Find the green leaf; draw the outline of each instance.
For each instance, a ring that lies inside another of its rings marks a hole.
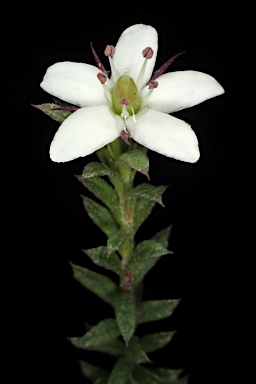
[[[139,365],[134,367],[133,376],[136,382],[136,383],[151,384],[157,384],[160,382],[157,380],[157,376],[154,373],[144,366]]]
[[[111,211],[114,217],[118,223],[121,223],[121,213],[118,196],[113,188],[109,183],[100,177],[94,177],[85,179],[80,178],[80,180],[84,186],[100,200]]]
[[[132,371],[133,365],[132,363],[123,358],[120,358],[116,363],[113,368],[109,378],[107,384],[128,384],[129,382],[129,378]]]
[[[76,280],[80,282],[80,284],[92,292],[104,301],[112,305],[114,298],[118,291],[118,286],[109,278],[105,276],[95,272],[83,267],[75,265],[71,263],[73,270],[73,275]]]
[[[121,261],[117,254],[113,252],[109,257],[109,248],[105,246],[100,246],[100,247],[83,250],[83,252],[87,254],[92,261],[97,265],[106,269],[110,270],[119,275],[123,274],[122,273]]]
[[[164,300],[150,300],[142,302],[140,304],[138,308],[137,317],[137,322],[138,324],[148,322],[160,320],[169,317],[177,306],[180,300],[176,299],[172,300],[168,300],[162,299]]]
[[[159,258],[152,258],[147,260],[146,260],[142,263],[138,263],[133,265],[131,268],[132,270],[133,268],[134,279],[133,277],[132,286],[134,290],[140,284],[147,273],[152,269],[154,265],[158,262]]]
[[[31,105],[43,112],[54,120],[60,123],[62,123],[72,112],[73,111],[54,109],[60,107],[59,105],[51,103],[44,103],[46,104],[36,105]]]
[[[128,234],[120,230],[118,231],[112,232],[109,236],[107,243],[108,255],[111,255],[113,252],[118,250],[118,249],[128,237]]]
[[[173,384],[185,384],[185,382],[181,381],[184,379],[181,379],[179,380],[180,373],[181,375],[182,370],[175,369],[161,368],[152,368],[151,370],[158,378],[158,383]]]
[[[141,183],[130,191],[128,195],[129,197],[133,197],[140,198],[152,201],[158,203],[163,206],[164,206],[163,202],[162,201],[162,195],[166,189],[168,187],[166,186],[154,186],[148,183]]]
[[[172,226],[168,226],[168,227],[162,230],[155,234],[152,238],[152,240],[156,240],[157,242],[162,244],[163,247],[168,248],[170,234]]]
[[[70,338],[70,341],[77,347],[83,349],[87,349],[94,348],[102,344],[106,343],[115,339],[120,335],[120,331],[118,327],[115,319],[111,318],[108,318],[101,321],[96,325],[91,327],[89,331],[87,331],[85,335],[81,337]]]
[[[145,153],[138,149],[133,149],[124,153],[117,158],[116,162],[117,166],[119,162],[122,162],[126,164],[131,168],[143,174],[147,177],[148,177],[149,165],[149,161],[147,156],[146,153]]]
[[[121,358],[119,357],[124,356],[125,350],[126,346],[125,348],[124,342],[119,339],[116,339],[109,341],[105,344],[101,344],[97,346],[93,347],[87,348],[86,349],[108,354],[116,358]]]
[[[141,226],[143,222],[147,219],[150,214],[156,203],[153,201],[144,199],[140,198],[142,199],[138,199],[136,202],[134,213],[134,218],[133,233],[135,234],[140,226]]]
[[[108,384],[108,382],[109,374],[106,374],[98,378],[94,381],[93,380],[93,384]]]
[[[167,249],[160,243],[159,243],[155,240],[144,240],[136,246],[131,256],[130,260],[129,265],[132,265],[143,262],[148,259],[162,257],[160,256],[170,253],[172,253]]]
[[[106,374],[107,373],[106,370],[89,363],[85,361],[81,360],[79,360],[79,363],[82,375],[92,381],[95,380],[101,376]]]
[[[142,349],[137,336],[133,336],[130,341],[128,346],[126,350],[126,358],[133,362],[137,364],[146,363],[152,362],[151,361],[148,357],[143,349]]]
[[[134,295],[130,292],[120,292],[116,295],[114,305],[115,312],[117,323],[123,338],[126,344],[127,345],[135,330],[136,326],[136,308]]]
[[[142,349],[147,353],[152,352],[154,351],[162,348],[170,342],[172,338],[175,333],[175,331],[171,331],[169,332],[160,332],[147,335],[144,336],[140,338],[139,342]]]
[[[91,199],[83,196],[83,203],[86,210],[89,216],[93,221],[95,225],[96,225],[108,236],[110,236],[114,232],[119,230],[119,226],[118,224],[109,210],[105,207]]]
[[[98,176],[98,177],[103,176],[112,176],[119,177],[118,173],[111,169],[107,166],[104,164],[97,162],[90,162],[92,163],[88,163],[84,168],[81,177],[81,179],[85,179]]]

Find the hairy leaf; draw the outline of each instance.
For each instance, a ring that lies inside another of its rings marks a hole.
[[[170,342],[172,338],[175,333],[175,331],[171,331],[169,332],[159,332],[147,335],[144,336],[140,338],[139,342],[142,349],[147,353],[152,352],[154,351],[162,348]]]
[[[86,210],[89,216],[93,221],[95,225],[96,225],[108,236],[109,236],[116,231],[120,229],[118,224],[109,210],[105,207],[91,199],[83,196],[83,203]]]
[[[115,312],[117,323],[123,338],[126,344],[127,345],[135,330],[136,326],[136,308],[134,295],[130,292],[120,292],[116,295],[114,305]]]
[[[155,240],[144,240],[136,246],[132,254],[131,259],[129,264],[132,265],[143,262],[148,259],[162,257],[160,256],[170,253],[172,253],[167,249],[160,243],[159,243]]]
[[[158,203],[163,206],[164,206],[163,202],[162,201],[162,195],[166,189],[168,187],[166,186],[153,186],[152,184],[146,183],[141,183],[130,191],[128,196],[140,198],[152,201]]]
[[[120,335],[120,331],[117,325],[116,320],[111,318],[108,318],[101,321],[96,325],[92,326],[89,331],[87,331],[85,335],[81,337],[70,338],[70,341],[77,347],[83,349],[87,349],[94,348],[102,344],[106,343],[115,339]]]
[[[73,275],[76,280],[80,282],[80,284],[92,292],[104,301],[112,305],[115,297],[118,291],[118,286],[109,278],[105,276],[95,272],[83,267],[71,264],[73,269]]]
[[[116,163],[122,162],[126,164],[131,168],[143,174],[148,177],[149,165],[149,161],[147,156],[146,153],[145,153],[138,149],[133,149],[124,153],[117,158]]]
[[[119,275],[121,275],[122,271],[120,258],[119,258],[117,254],[113,252],[109,257],[109,248],[105,246],[100,246],[100,247],[83,250],[95,264],[106,269],[110,270]]]
[[[141,304],[138,306],[137,319],[138,324],[148,322],[160,320],[169,317],[177,306],[180,300],[177,299],[173,300],[168,300],[165,299],[161,300],[150,300],[139,303]]]
[[[59,108],[60,106],[56,104],[50,103],[44,103],[46,104],[36,105],[31,105],[43,112],[54,120],[60,123],[62,123],[72,112],[73,111],[65,110],[60,110]]]
[[[126,359],[122,358],[116,362],[116,363],[113,368],[108,381],[108,384],[128,384],[129,380],[129,377],[132,371],[133,365],[133,364]]]
[[[147,363],[151,362],[147,355],[146,356],[145,350],[142,349],[137,336],[133,336],[130,341],[128,346],[126,350],[126,357],[131,361],[137,364],[146,363]]]
[[[114,189],[109,183],[100,177],[91,177],[93,178],[81,179],[80,179],[83,185],[101,201],[111,212],[118,223],[121,223],[121,213],[119,204],[119,200],[115,190]]]
[[[92,381],[95,380],[101,376],[106,374],[106,370],[104,369],[87,362],[82,360],[79,360],[79,363],[82,375]]]

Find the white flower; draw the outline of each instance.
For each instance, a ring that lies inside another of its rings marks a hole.
[[[158,49],[158,34],[153,27],[142,24],[136,24],[126,29],[121,35],[115,47],[107,46],[105,53],[109,58],[111,73],[110,77],[93,50],[97,66],[81,63],[67,62],[59,62],[49,67],[40,85],[45,91],[58,98],[79,107],[76,111],[63,121],[55,135],[50,147],[50,158],[56,162],[65,162],[91,154],[117,138],[125,130],[133,140],[146,147],[163,155],[187,162],[196,162],[200,156],[197,137],[189,124],[168,114],[187,108],[224,93],[223,87],[210,75],[192,70],[177,71],[163,74],[161,69],[152,76]]]

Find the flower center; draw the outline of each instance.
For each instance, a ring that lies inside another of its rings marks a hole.
[[[140,107],[141,102],[136,84],[130,76],[126,74],[118,78],[114,85],[112,92],[112,103],[115,113],[121,115],[123,110],[123,105],[125,105],[127,111],[130,115],[136,113]]]

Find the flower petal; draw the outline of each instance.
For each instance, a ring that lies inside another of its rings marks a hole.
[[[64,62],[60,62],[54,64],[48,68],[40,85],[44,90],[52,95],[57,97],[62,100],[81,107],[86,106],[108,105],[107,99],[106,99],[102,85],[96,75],[101,71],[96,67],[84,63]]]
[[[151,59],[147,60],[147,64],[144,77],[143,86],[145,86],[149,80],[153,71],[157,54],[158,46],[158,36],[156,30],[152,27],[148,25],[140,24],[135,24],[124,31],[121,35],[117,43],[115,48],[115,52],[113,58],[113,62],[116,69],[119,73],[119,75],[123,75],[128,68],[128,73],[133,79],[136,82],[145,59],[143,58],[142,54],[143,48],[149,47],[153,49],[154,53],[153,57]]]
[[[225,93],[223,87],[211,76],[201,72],[190,70],[185,71],[179,71],[167,73],[162,75],[155,80],[158,82],[158,87],[154,89],[147,103],[149,108],[167,113],[171,113],[177,111],[194,106],[206,100]],[[148,91],[146,86],[142,91],[143,97]]]
[[[198,141],[196,136],[190,125],[183,121],[167,114],[149,109],[146,112],[136,116],[137,120],[134,120],[133,116],[129,117],[126,122],[127,127],[133,139],[140,144],[152,150],[168,157],[174,158],[182,161],[194,163],[198,160],[200,155],[198,145]]]
[[[56,162],[64,162],[88,155],[101,148],[107,144],[115,140],[120,134],[123,128],[123,121],[121,117],[111,113],[109,107],[103,106],[99,107],[97,106],[78,109],[63,122],[56,133],[50,147],[50,158]]]

